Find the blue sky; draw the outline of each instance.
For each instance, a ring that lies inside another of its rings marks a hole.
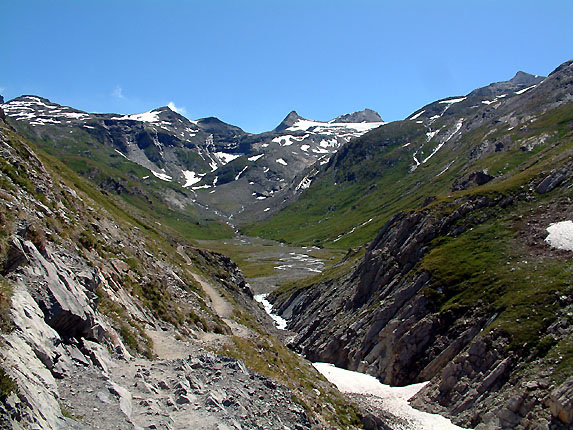
[[[544,76],[573,56],[573,1],[446,0],[442,1],[324,0],[224,0],[54,1],[0,0],[0,59],[0,92],[7,100],[23,94],[37,94],[55,102],[92,112],[138,113],[171,103],[191,119],[213,115],[253,133],[272,129],[293,109],[308,119],[325,120],[367,107],[378,111],[386,121],[402,119],[428,102],[454,95],[461,95],[492,82],[509,79],[519,70]]]

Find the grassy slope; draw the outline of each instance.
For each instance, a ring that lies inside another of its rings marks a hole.
[[[59,128],[46,126],[49,132],[41,138],[17,122],[11,123],[39,150],[83,176],[100,187],[116,194],[133,208],[139,209],[139,215],[145,214],[148,218],[155,217],[156,221],[167,225],[187,239],[208,239],[233,237],[233,231],[228,225],[210,216],[206,216],[190,203],[192,196],[188,191],[177,184],[160,180],[151,175],[150,171],[124,158],[116,152],[96,140],[88,133],[80,129],[73,129],[74,133],[66,135]],[[178,195],[181,201],[185,202],[185,206],[181,208],[168,204],[165,197],[169,195]]]
[[[425,130],[419,125],[403,121],[390,128],[390,124],[355,140],[343,148],[326,170],[301,196],[298,201],[268,220],[244,228],[245,233],[300,244],[319,244],[329,247],[346,248],[359,245],[372,239],[389,218],[398,211],[419,208],[428,196],[449,195],[453,180],[464,172],[480,171],[486,168],[497,177],[493,184],[500,190],[517,183],[523,183],[539,170],[538,163],[555,155],[554,145],[559,142],[563,151],[562,141],[568,140],[573,109],[572,105],[566,105],[540,117],[524,129],[511,130],[506,126],[491,133],[490,127],[485,126],[466,133],[456,145],[448,143],[427,162],[411,173],[412,155],[411,146],[424,144],[424,154],[429,154],[435,145],[434,141],[426,142]],[[544,134],[552,135],[544,143],[529,151],[522,151],[517,144],[508,151],[497,152],[474,161],[467,161],[469,152],[484,140],[509,136],[513,142],[524,141]],[[445,124],[443,119],[433,124],[433,129],[439,129]]]

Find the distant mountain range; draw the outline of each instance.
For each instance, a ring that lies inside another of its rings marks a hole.
[[[192,121],[164,106],[145,113],[127,115],[87,113],[73,108],[59,105],[41,97],[27,95],[13,99],[2,105],[6,114],[31,134],[43,140],[66,133],[68,140],[77,135],[76,145],[80,145],[87,138],[103,145],[100,149],[112,150],[118,155],[148,169],[150,174],[161,180],[178,184],[191,190],[194,202],[226,217],[231,217],[260,202],[287,188],[298,174],[318,161],[326,163],[331,155],[343,144],[385,123],[377,113],[368,109],[339,117],[327,122],[306,120],[293,111],[272,131],[259,134],[246,133],[242,129],[212,117]],[[298,189],[306,187],[303,182]]]

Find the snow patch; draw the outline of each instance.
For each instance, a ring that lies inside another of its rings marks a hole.
[[[531,89],[535,88],[538,85],[532,85],[532,86],[525,88],[521,90],[515,92],[515,94],[520,95]]]
[[[307,189],[311,185],[312,181],[308,176],[305,176],[297,186],[295,190],[298,191]]]
[[[265,154],[261,154],[253,156],[252,156],[248,158],[248,161],[254,162],[263,157],[264,155]]]
[[[185,178],[185,183],[182,187],[189,187],[196,183],[200,182],[203,175],[205,174],[197,174],[193,171],[183,170],[182,172]]]
[[[462,428],[455,425],[449,420],[437,414],[432,414],[414,409],[407,401],[425,386],[427,382],[418,383],[402,387],[394,387],[380,383],[375,377],[361,373],[338,368],[328,363],[313,363],[313,366],[342,392],[368,395],[372,395],[382,399],[382,407],[392,415],[409,423],[405,426],[397,422],[393,428],[401,430],[458,430]]]
[[[551,246],[558,249],[573,251],[573,221],[568,220],[560,222],[556,223],[553,223],[546,229],[549,234],[545,240]]]
[[[138,114],[126,115],[119,117],[111,118],[114,120],[132,120],[144,122],[151,122],[149,123],[157,122],[159,121],[158,112],[150,111]]]
[[[235,177],[235,181],[237,181],[245,170],[249,167],[247,166],[245,166]]]
[[[463,101],[467,98],[466,97],[462,97],[460,98],[452,99],[440,101],[439,103],[442,104],[449,104],[458,103]]]
[[[438,134],[441,129],[440,130],[432,131],[428,131],[426,134],[426,141],[428,142],[437,134]]]
[[[158,178],[165,181],[172,181],[172,177],[164,173],[158,172],[151,170],[152,174]]]
[[[287,166],[288,165],[286,161],[284,159],[280,158],[276,160],[276,163],[281,164],[285,166]]]
[[[120,151],[116,149],[113,150],[124,158],[127,159],[127,156]]]
[[[305,139],[308,136],[295,137],[297,136],[289,135],[282,135],[284,136],[279,136],[272,139],[272,142],[276,143],[282,146],[289,146],[296,142],[299,142]]]
[[[413,155],[413,159],[415,163],[415,166],[412,168],[414,169],[420,165],[421,164],[417,158],[416,156],[418,152],[418,149]]]
[[[454,160],[447,164],[447,165],[441,172],[436,175],[436,177],[439,177],[440,176],[448,170],[451,165],[456,161]]]
[[[308,131],[312,128],[311,132],[318,134],[330,134],[339,133],[342,131],[350,132],[359,135],[385,124],[384,122],[347,123],[325,122],[316,121],[301,119],[299,119],[290,127],[286,129],[291,132],[302,131]]]
[[[224,164],[226,164],[237,158],[238,158],[244,154],[233,154],[222,152],[215,152],[215,156]]]
[[[413,117],[410,118],[410,120],[415,120],[425,112],[425,110],[423,110],[421,111],[413,116]]]

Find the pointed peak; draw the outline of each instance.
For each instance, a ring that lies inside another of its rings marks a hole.
[[[177,112],[173,110],[168,106],[161,106],[163,107],[156,108],[151,111],[152,112],[163,112],[170,113],[172,112],[177,113]]]
[[[544,78],[537,75],[533,75],[522,71],[518,71],[515,75],[509,82],[515,85],[530,85],[538,83],[540,83],[538,82]]]
[[[343,123],[351,123],[374,122],[383,122],[381,116],[375,111],[371,109],[366,108],[364,110],[342,115],[330,121],[330,122]]]
[[[279,132],[284,130],[290,127],[299,120],[303,119],[296,111],[292,110],[283,120],[274,130],[275,132]]]

